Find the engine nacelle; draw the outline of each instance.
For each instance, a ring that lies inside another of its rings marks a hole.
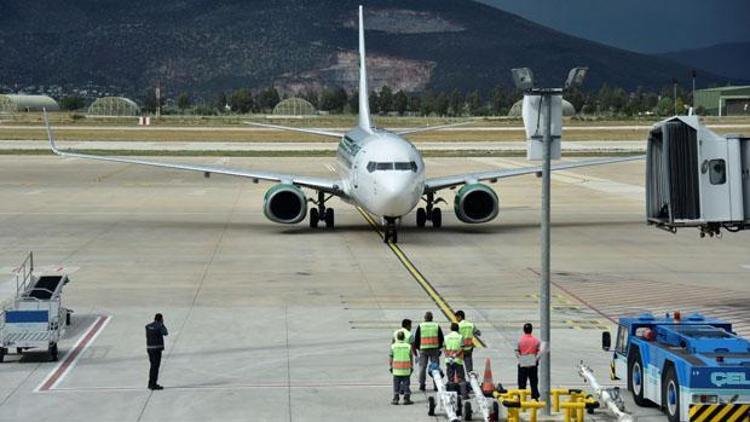
[[[454,200],[454,210],[458,219],[463,222],[473,224],[484,223],[493,219],[498,215],[499,209],[499,200],[497,195],[494,190],[486,185],[476,183],[464,185],[457,193]]]
[[[264,197],[264,214],[270,220],[278,223],[287,224],[293,224],[298,223],[307,217],[307,200],[305,194],[299,187],[289,184],[282,183],[271,187],[266,193]]]

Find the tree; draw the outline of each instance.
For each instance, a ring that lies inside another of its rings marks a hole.
[[[260,93],[257,97],[257,104],[261,111],[269,111],[273,109],[280,101],[280,97],[278,92],[275,87],[271,86],[265,90]]]
[[[465,102],[463,94],[457,89],[454,89],[451,94],[449,99],[449,103],[448,114],[454,116],[458,116],[463,114],[464,108],[464,102]]]
[[[319,96],[318,92],[311,88],[309,88],[305,90],[305,92],[301,95],[303,99],[304,99],[311,103],[315,108],[320,108],[319,97]]]
[[[434,98],[432,110],[440,116],[444,116],[448,115],[450,104],[448,96],[443,92],[441,92]]]
[[[673,111],[674,111],[672,98],[668,96],[663,96],[658,102],[654,110],[655,113],[660,116],[667,116],[672,115]]]
[[[191,106],[191,100],[189,95],[187,92],[184,92],[180,93],[177,99],[177,107],[183,112],[188,108]]]
[[[253,97],[249,90],[243,88],[237,90],[232,93],[229,99],[229,103],[231,110],[239,113],[244,114],[248,113],[253,110],[254,106],[255,106]]]
[[[146,93],[144,101],[144,105],[143,107],[144,111],[151,113],[155,113],[158,105],[158,107],[163,107],[165,103],[165,99],[163,95],[161,95],[159,100],[157,104],[156,94],[154,89],[148,88]]]
[[[491,106],[490,106],[492,114],[497,115],[507,115],[509,107],[508,106],[509,101],[508,96],[503,86],[498,85],[492,90]]]
[[[468,111],[471,116],[478,116],[484,114],[482,99],[480,94],[478,90],[473,90],[466,98],[466,102],[468,107]]]
[[[226,109],[226,107],[229,103],[226,94],[227,93],[221,92],[217,98],[216,104],[216,108],[218,109],[220,113],[223,113]]]
[[[349,98],[348,101],[349,108],[351,113],[356,114],[359,112],[359,96],[358,91],[355,90]]]
[[[409,100],[408,96],[402,91],[404,90],[400,90],[393,96],[393,110],[397,112],[401,116],[403,116],[407,109]]]
[[[390,112],[393,108],[393,95],[392,91],[390,87],[384,85],[381,89],[378,98],[378,111],[382,113],[386,113]]]
[[[59,103],[62,110],[67,111],[72,111],[81,109],[84,107],[85,103],[83,98],[76,96],[68,96],[61,99]]]

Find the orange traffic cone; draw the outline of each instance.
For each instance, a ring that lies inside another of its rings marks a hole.
[[[486,358],[486,362],[485,366],[484,377],[481,387],[483,394],[487,397],[491,397],[494,390],[494,385],[492,377],[492,372],[491,367],[490,358]]]

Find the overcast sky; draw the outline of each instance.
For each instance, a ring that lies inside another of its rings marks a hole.
[[[647,53],[655,53],[709,46],[720,43],[741,41],[750,42],[750,0],[517,0],[476,0],[500,8],[556,30],[629,50]]]

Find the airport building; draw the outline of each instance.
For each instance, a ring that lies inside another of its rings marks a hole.
[[[133,100],[122,97],[102,97],[93,102],[89,108],[87,114],[93,116],[137,116],[140,112],[140,107]]]
[[[37,112],[45,109],[48,111],[59,111],[60,107],[56,101],[50,97],[45,95],[17,95],[9,94],[7,95],[0,95],[0,113],[31,112]]]
[[[744,86],[730,86],[696,90],[694,103],[696,108],[702,107],[707,115],[732,116],[750,115],[750,85]]]

